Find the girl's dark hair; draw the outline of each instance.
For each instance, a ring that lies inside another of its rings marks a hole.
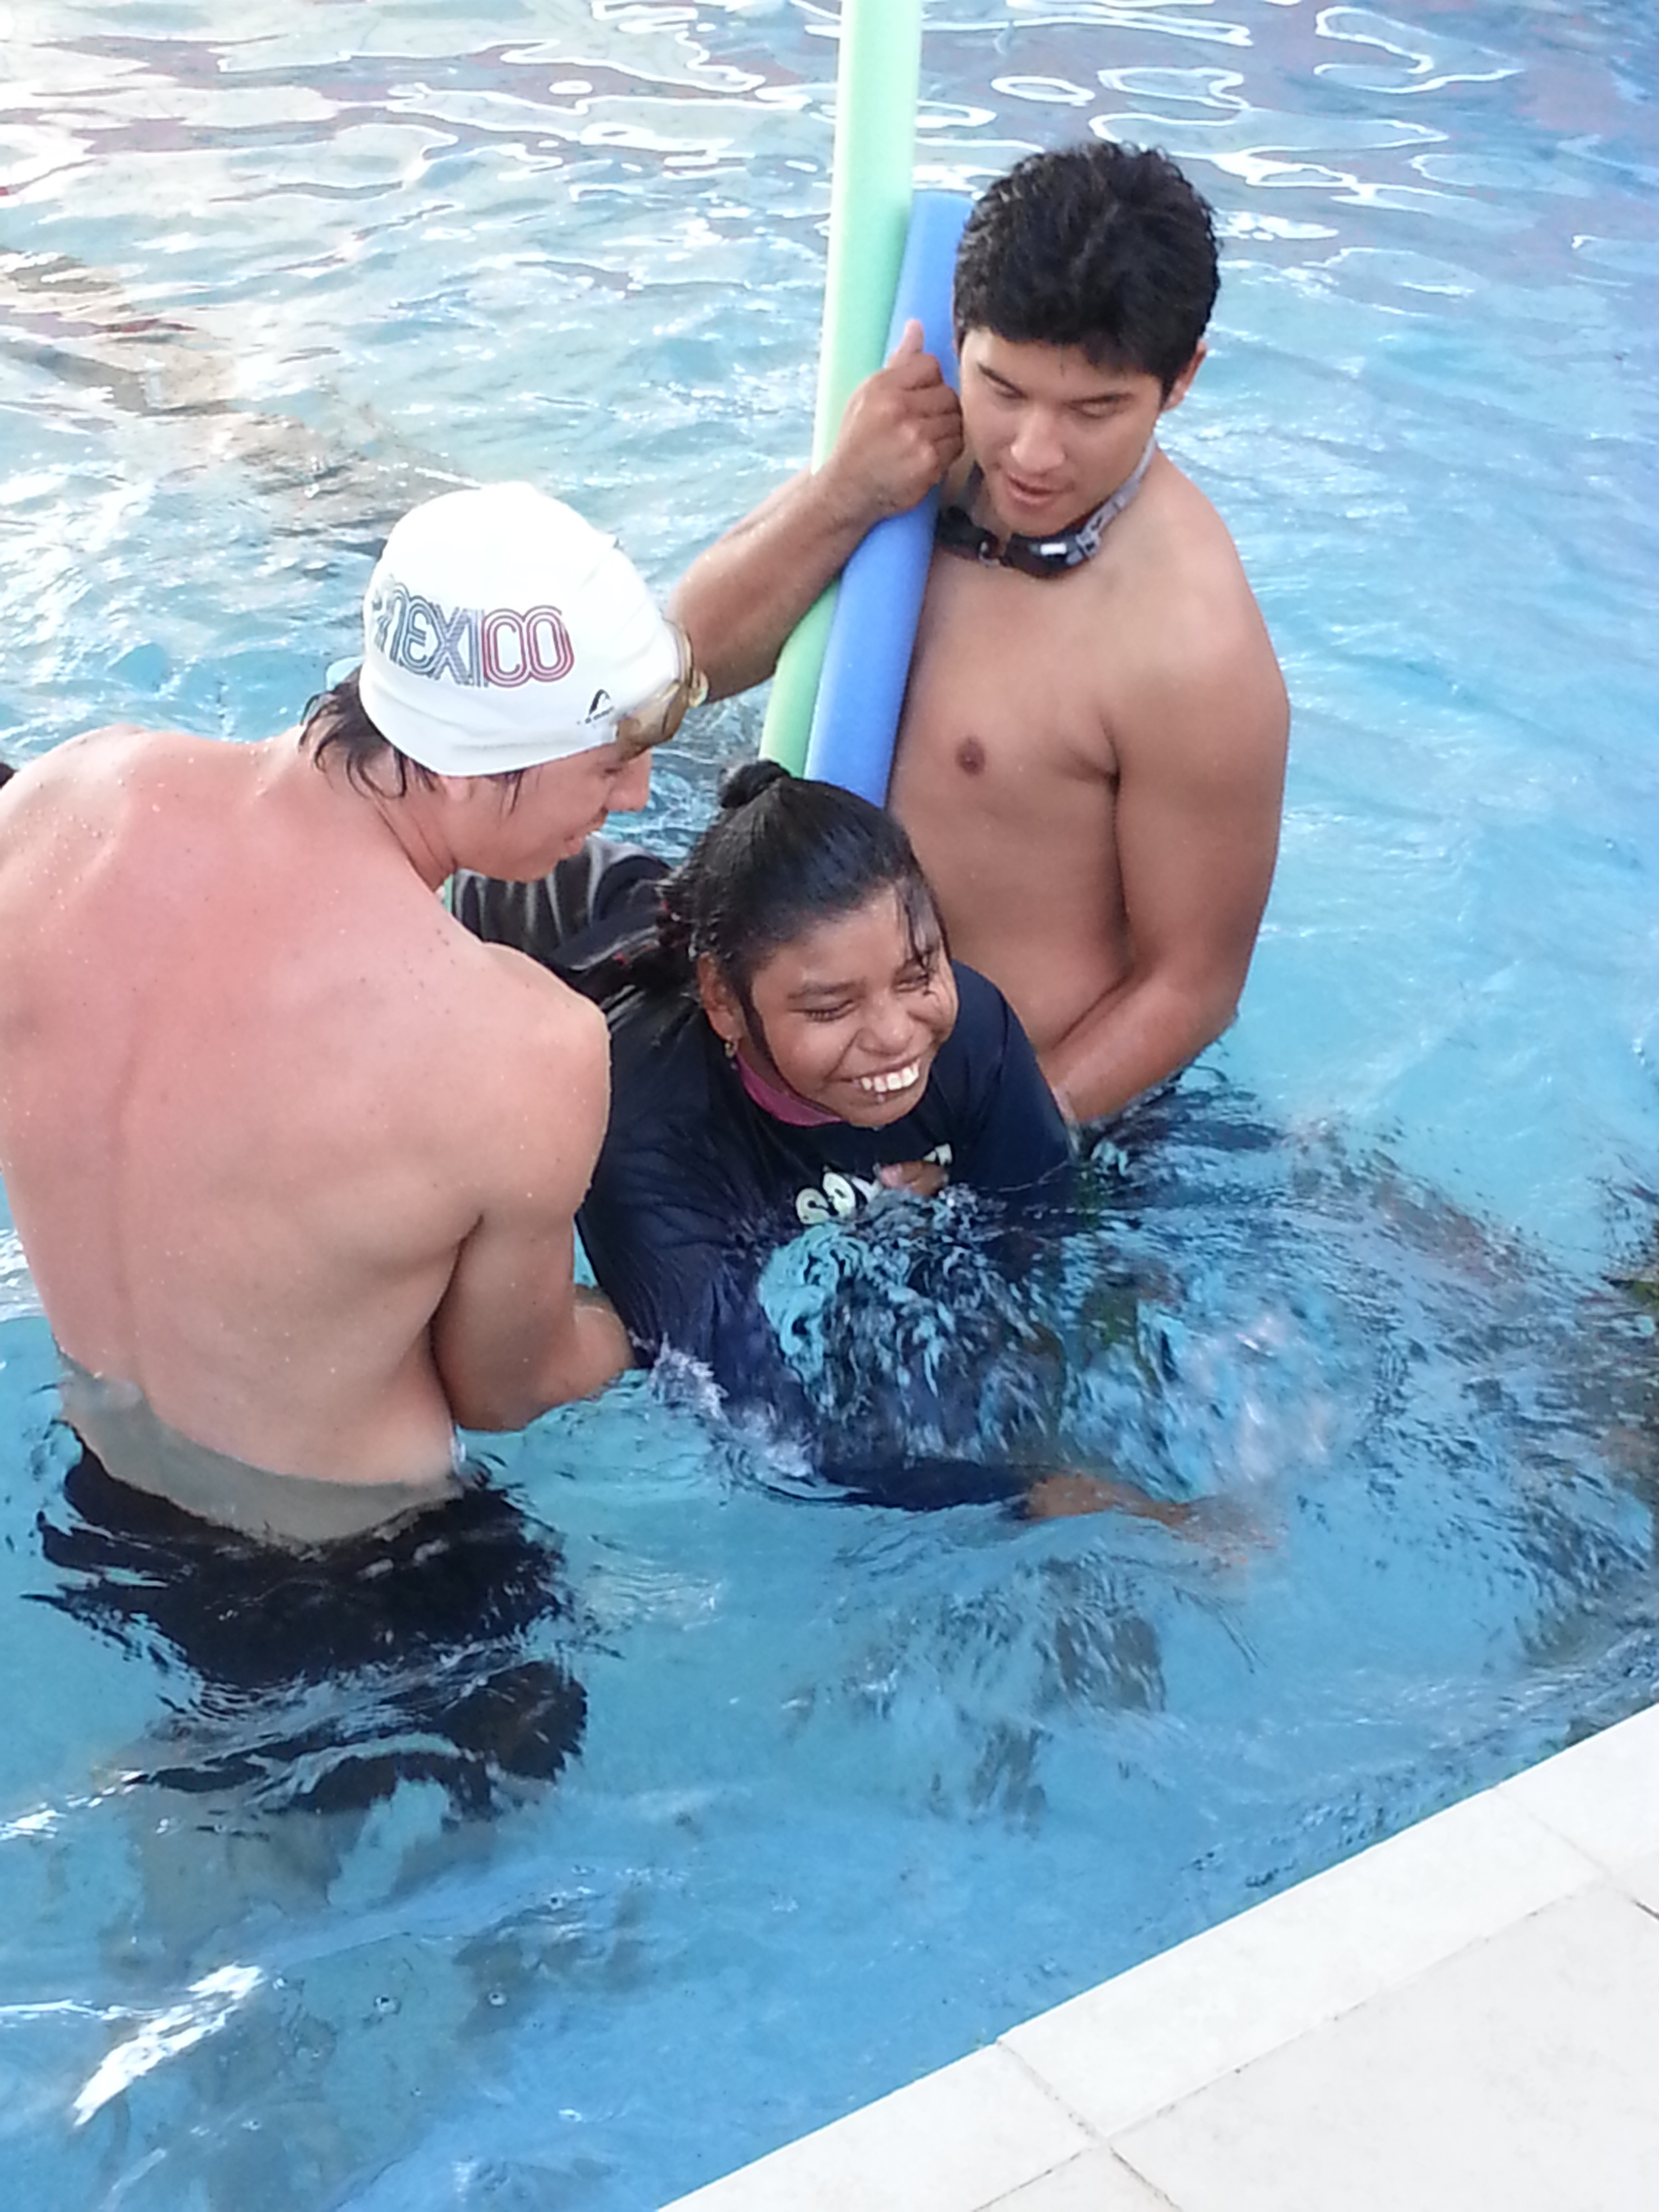
[[[688,982],[702,954],[711,955],[750,1019],[752,976],[779,949],[823,920],[853,912],[884,890],[898,897],[914,954],[922,958],[944,942],[944,927],[906,833],[890,814],[834,784],[795,778],[775,762],[757,761],[737,767],[721,782],[717,817],[696,841],[682,866],[662,883],[656,945],[630,965],[630,979],[650,989],[670,989]]]
[[[989,186],[976,204],[963,233],[954,273],[953,316],[958,343],[974,329],[987,330],[1010,342],[1079,346],[1097,368],[1123,368],[1157,377],[1166,397],[1195,351],[1212,311],[1218,287],[1217,246],[1210,209],[1176,166],[1161,152],[1104,141],[1031,155]]]

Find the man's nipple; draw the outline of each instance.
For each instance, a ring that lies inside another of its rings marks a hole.
[[[961,739],[957,750],[957,762],[964,774],[976,776],[982,772],[986,764],[985,749],[978,738],[970,735]]]

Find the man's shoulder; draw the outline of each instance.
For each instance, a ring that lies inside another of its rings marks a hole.
[[[449,957],[462,964],[473,1020],[496,1036],[503,1049],[533,1061],[549,1052],[572,1051],[604,1057],[608,1050],[605,1018],[600,1008],[529,956],[512,947],[481,941],[453,922],[444,933]]]
[[[1117,588],[1120,609],[1112,631],[1121,654],[1118,703],[1127,720],[1118,736],[1132,738],[1138,720],[1159,744],[1178,733],[1170,716],[1184,702],[1202,702],[1207,725],[1218,703],[1226,703],[1229,718],[1272,729],[1285,714],[1283,678],[1258,603],[1227,525],[1201,489],[1172,465],[1159,483],[1141,533],[1124,545],[1127,559],[1120,573],[1103,579],[1103,589]]]
[[[465,1152],[469,1178],[507,1192],[542,1185],[550,1175],[574,1212],[604,1135],[610,1099],[609,1055],[605,1018],[600,1010],[522,954],[468,938],[451,952],[459,965],[434,994],[433,1009],[448,1009],[434,1024],[428,1105],[438,1126],[447,1131]]]
[[[112,761],[152,763],[159,766],[198,757],[228,763],[246,762],[261,748],[172,727],[117,722],[98,726],[64,741],[44,758],[65,768],[101,767]]]
[[[1140,613],[1163,609],[1170,623],[1198,626],[1207,617],[1239,616],[1255,608],[1254,593],[1230,528],[1205,491],[1174,462],[1161,455],[1164,465],[1122,521],[1121,561],[1107,570],[1111,583],[1132,589]]]
[[[201,751],[216,757],[246,750],[217,739],[195,737],[179,731],[124,722],[101,726],[69,738],[27,762],[15,763],[17,799],[32,791],[91,784],[159,773]]]
[[[141,889],[162,889],[182,844],[205,854],[222,849],[228,831],[229,782],[249,781],[251,747],[125,723],[105,726],[67,738],[21,765],[5,785],[6,854],[15,883],[31,884],[37,870],[55,872],[65,899],[80,883],[79,859],[94,854]]]

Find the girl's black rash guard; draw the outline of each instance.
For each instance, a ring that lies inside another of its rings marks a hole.
[[[526,951],[605,1006],[612,1037],[612,1103],[609,1129],[577,1223],[597,1280],[616,1308],[643,1364],[669,1347],[702,1363],[733,1403],[763,1402],[787,1415],[799,1396],[758,1298],[759,1279],[772,1252],[806,1227],[856,1215],[883,1192],[878,1173],[884,1164],[935,1160],[951,1182],[1014,1204],[1063,1202],[1073,1157],[1066,1130],[1021,1025],[999,990],[975,970],[954,963],[960,1011],[917,1106],[884,1128],[785,1124],[751,1098],[690,989],[648,993],[628,982],[627,948],[654,927],[655,884],[666,865],[638,849],[596,837],[541,884],[515,886],[469,875],[456,878],[454,912],[478,936]]]

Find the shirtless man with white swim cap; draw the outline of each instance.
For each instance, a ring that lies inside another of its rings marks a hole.
[[[630,1360],[629,1344],[607,1305],[572,1286],[573,1225],[606,1123],[609,1058],[604,1018],[532,961],[473,939],[444,911],[437,890],[459,865],[512,878],[540,877],[612,812],[646,803],[651,745],[670,735],[699,689],[686,647],[619,550],[567,507],[524,484],[450,493],[413,510],[393,529],[367,593],[362,667],[315,701],[299,729],[249,745],[118,726],[71,740],[18,771],[0,791],[0,1176],[64,1364],[67,1414],[112,1474],[204,1516],[275,1535],[343,1535],[450,1490],[455,1425],[506,1430],[601,1386]]]
[[[720,694],[762,679],[786,635],[876,520],[913,504],[944,475],[946,506],[927,586],[889,795],[937,896],[955,954],[994,980],[1020,1016],[1060,1103],[1080,1122],[1111,1114],[1185,1065],[1231,1021],[1245,978],[1275,863],[1288,720],[1285,692],[1269,640],[1228,532],[1205,495],[1157,446],[1158,424],[1192,387],[1218,283],[1210,212],[1175,165],[1158,153],[1099,143],[1030,156],[989,187],[970,216],[956,264],[954,313],[962,371],[960,410],[914,325],[892,361],[854,394],[836,446],[821,468],[787,484],[694,564],[673,597]]]

